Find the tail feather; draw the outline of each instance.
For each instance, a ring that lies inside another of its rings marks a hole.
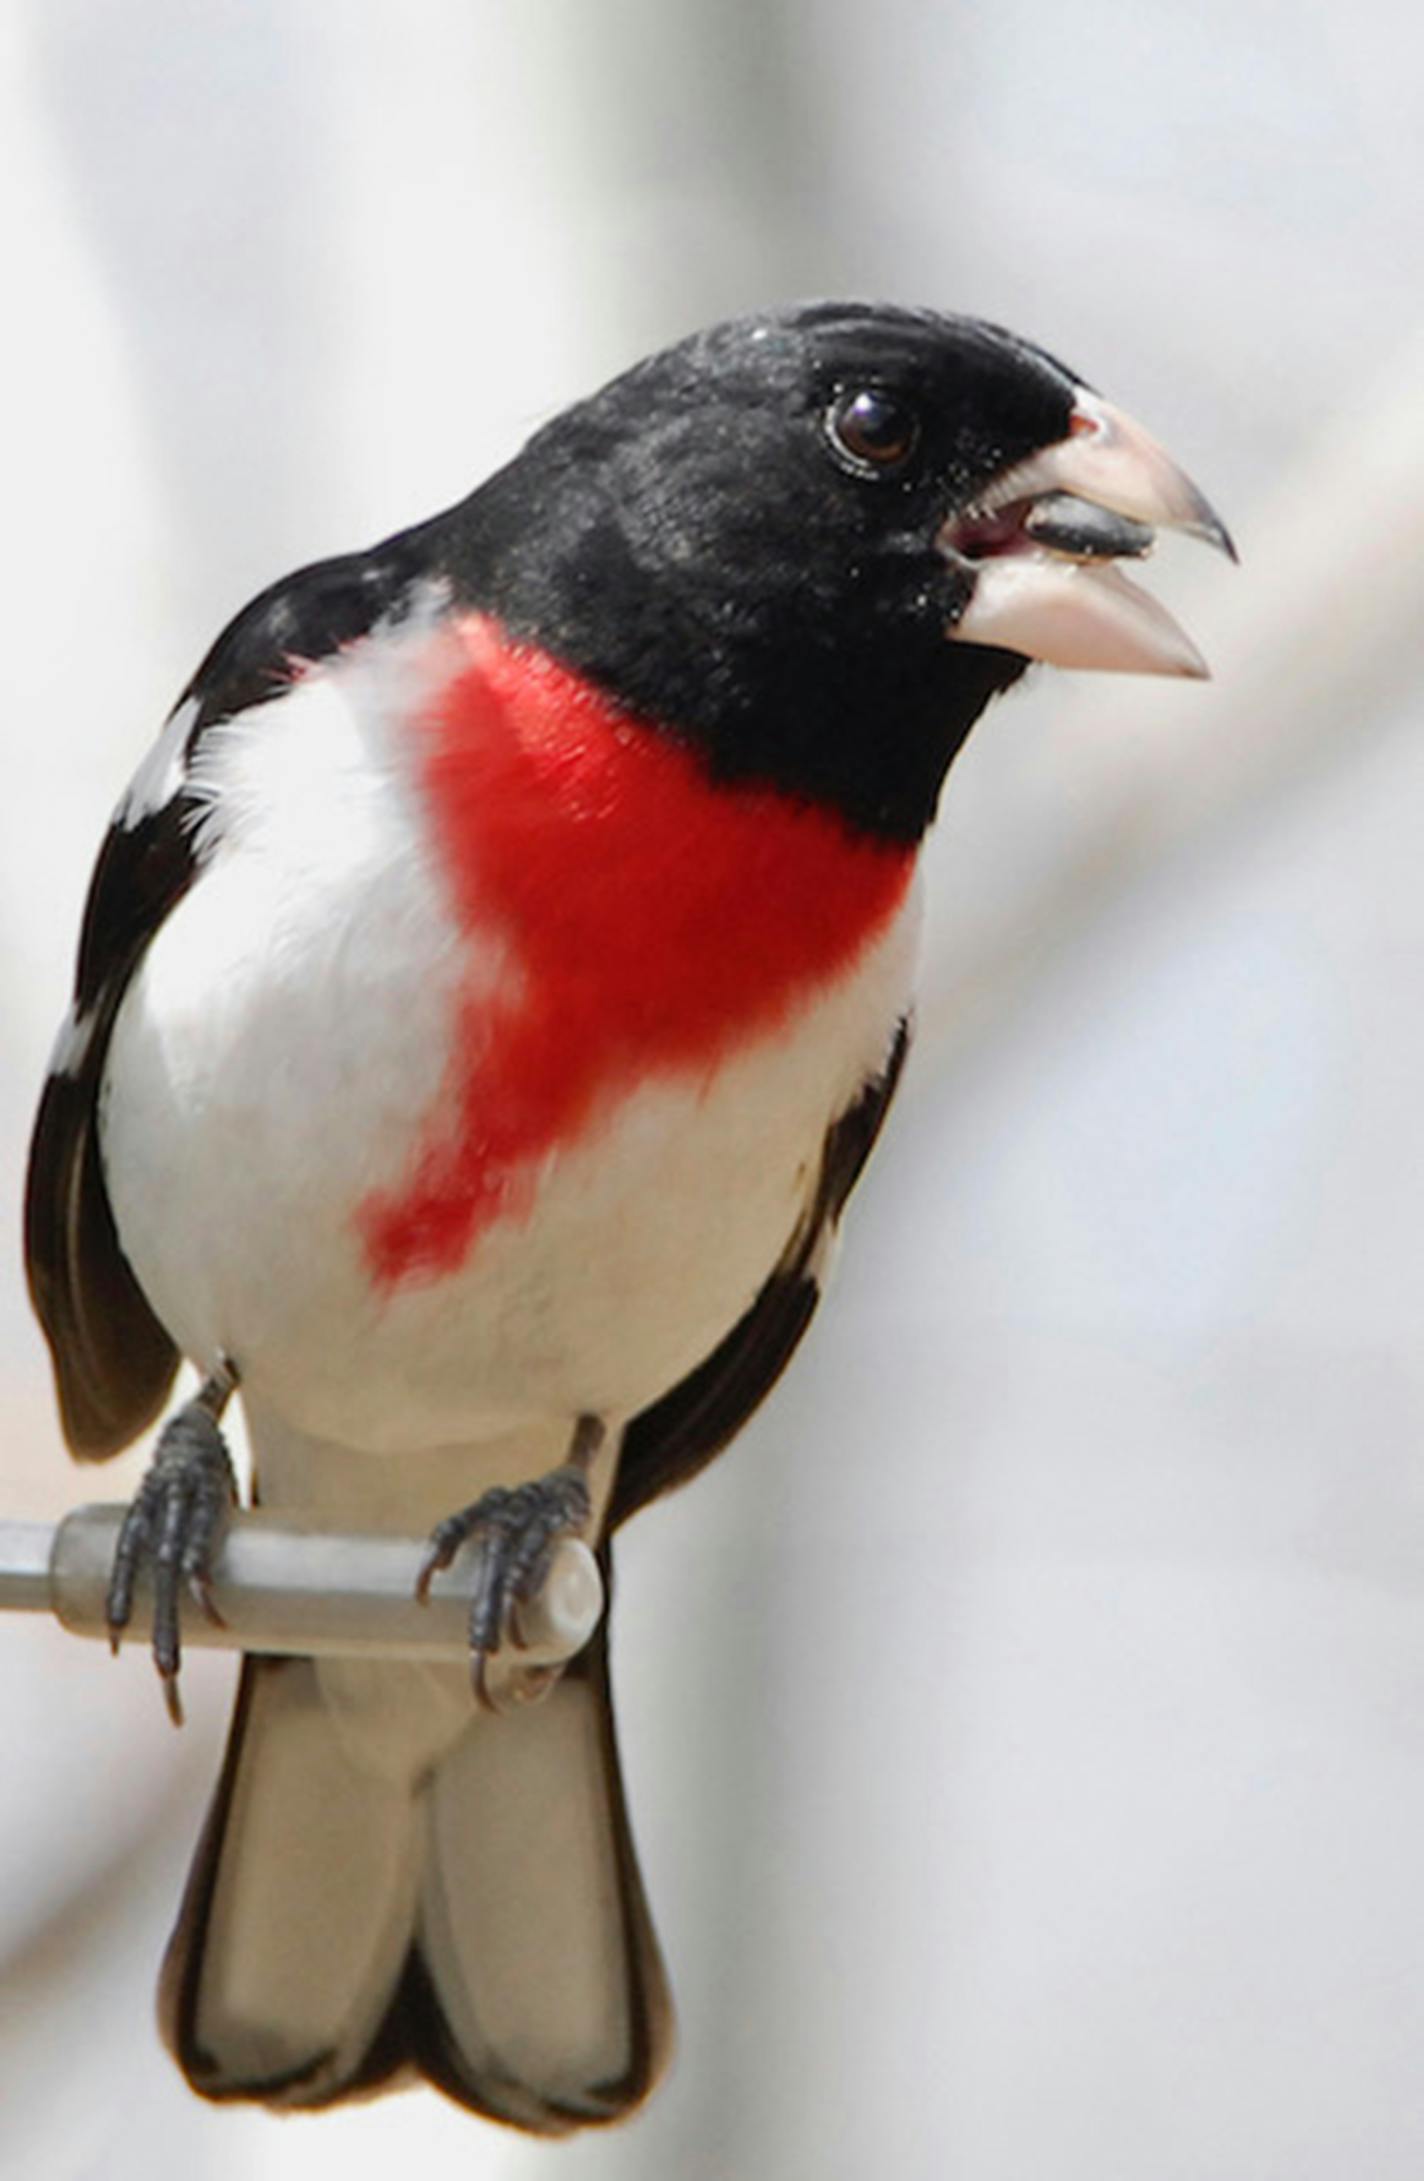
[[[626,1816],[607,1682],[606,1637],[601,1633],[543,1704],[488,1731],[467,1733],[435,1773],[427,1803],[427,1843],[415,1949],[424,1995],[409,2011],[409,2053],[422,2072],[459,2100],[524,2128],[553,2133],[618,2118],[647,2094],[667,2063],[673,2014]]]
[[[403,1785],[364,1772],[351,1760],[311,1660],[253,1658],[245,1664],[224,1768],[192,1869],[160,1981],[160,2021],[168,2042],[193,2087],[208,2097],[306,2106],[341,2096],[366,2059],[405,1959],[419,1883],[420,1836],[416,1809]]]
[[[449,1737],[450,1681],[469,1687],[459,1670],[424,1692],[441,1755],[420,1772],[412,1766],[423,1702],[422,1669],[344,1663],[335,1682],[329,1662],[255,1659],[245,1669],[227,1758],[166,1961],[159,2003],[166,2036],[192,2086],[206,2096],[294,2107],[325,2105],[418,2072],[472,2110],[547,2134],[617,2118],[650,2091],[668,2057],[672,2012],[627,1821],[608,1688],[604,1630],[543,1703],[508,1718],[470,1717]],[[370,1731],[395,1694],[404,1705],[405,1757],[385,1770],[369,1760],[385,1737]]]

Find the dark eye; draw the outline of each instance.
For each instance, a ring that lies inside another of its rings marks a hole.
[[[862,473],[885,473],[902,468],[916,449],[919,438],[919,421],[909,404],[895,396],[873,387],[838,395],[827,414],[827,429],[835,449]]]

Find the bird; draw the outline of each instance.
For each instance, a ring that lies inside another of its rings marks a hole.
[[[544,2135],[617,2120],[644,2100],[667,2065],[674,2016],[619,1775],[604,1618],[588,1647],[517,1706],[500,1705],[495,1678],[556,1545],[579,1537],[610,1567],[616,1528],[720,1453],[770,1392],[814,1316],[844,1208],[886,1119],[912,1036],[921,854],[952,762],[981,713],[1033,664],[1200,677],[1202,655],[1165,609],[1121,571],[1171,527],[1235,554],[1210,503],[1148,433],[1046,350],[987,321],[901,305],[826,301],[755,312],[683,338],[555,417],[467,498],[368,549],[313,563],[261,592],[214,641],[116,808],[86,899],[74,987],[37,1113],[26,1189],[26,1264],[69,1449],[82,1462],[113,1456],[163,1416],[180,1362],[200,1381],[163,1425],[116,1551],[107,1612],[116,1644],[151,1567],[154,1659],[177,1717],[180,1595],[211,1611],[213,1562],[239,1489],[222,1426],[231,1399],[246,1415],[255,1500],[335,1527],[429,1535],[422,1585],[463,1550],[474,1557],[469,1667],[366,1657],[246,1657],[225,1761],[160,1977],[160,2026],[191,2087],[208,2098],[312,2109],[422,2078],[475,2112]]]

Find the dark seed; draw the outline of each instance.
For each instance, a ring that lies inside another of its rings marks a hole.
[[[1069,556],[1089,559],[1142,558],[1155,542],[1152,528],[1066,493],[1052,493],[1035,501],[1024,518],[1022,529],[1037,544]]]

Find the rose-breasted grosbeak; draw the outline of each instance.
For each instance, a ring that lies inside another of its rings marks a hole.
[[[172,1691],[179,1582],[200,1592],[232,1485],[217,1419],[240,1383],[263,1504],[313,1510],[342,1527],[434,1525],[439,1560],[473,1534],[483,1557],[472,1631],[477,1681],[561,1531],[594,1541],[719,1451],[767,1393],[813,1315],[828,1241],[885,1116],[908,1041],[919,854],[948,766],[986,703],[1039,660],[1183,675],[1204,671],[1183,632],[1113,567],[1166,523],[1230,546],[1209,506],[1150,439],[1044,352],[988,324],[902,309],[820,303],[717,326],[640,365],[539,431],[515,461],[454,508],[368,551],[310,566],[261,594],[216,640],[118,809],[93,877],[74,992],[35,1129],[28,1202],[29,1273],[75,1455],[107,1457],[158,1415],[181,1355],[206,1382],[166,1428],[118,1557],[110,1613],[120,1627],[143,1554],[158,1560],[156,1652]],[[368,1660],[248,1659],[226,1764],[164,1970],[164,2026],[190,2082],[207,2095],[313,2107],[417,2069],[470,2107],[546,2132],[615,2117],[648,2091],[667,2051],[671,2012],[623,1809],[602,1633],[538,1704],[493,1718],[459,1669]]]

